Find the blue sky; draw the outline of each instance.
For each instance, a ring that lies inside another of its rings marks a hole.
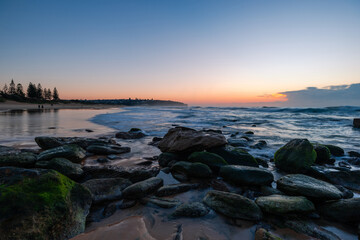
[[[44,87],[57,87],[64,98],[125,98],[129,97],[171,99],[197,104],[228,104],[253,102],[276,101],[276,93],[304,89],[308,87],[322,87],[360,82],[360,1],[210,1],[71,1],[0,1],[0,83],[10,82],[11,78],[26,85],[30,81],[36,83],[41,82]]]

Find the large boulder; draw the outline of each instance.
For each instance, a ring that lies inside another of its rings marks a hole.
[[[228,164],[233,165],[240,165],[247,166],[258,167],[258,163],[254,157],[250,154],[244,150],[239,148],[235,148],[231,146],[227,146],[223,147],[220,147],[209,149],[209,151],[218,155],[222,157]]]
[[[26,168],[30,168],[34,166],[37,159],[37,157],[35,154],[27,152],[16,152],[12,153],[0,153],[0,167],[7,166],[22,167]]]
[[[99,139],[88,138],[78,137],[56,137],[40,136],[35,138],[35,142],[37,143],[39,147],[45,150],[65,145],[77,145],[84,149],[86,149],[88,146],[96,144],[97,145],[104,145],[108,144],[108,141],[103,140]]]
[[[214,170],[218,171],[220,168],[221,167],[228,164],[222,157],[216,154],[207,152],[194,152],[188,157],[188,161],[193,162],[199,162],[205,164],[211,168],[213,170]]]
[[[333,161],[331,159],[331,155],[330,151],[326,146],[319,144],[314,144],[314,150],[315,150],[317,155],[315,163],[316,162],[318,164],[333,164]]]
[[[206,205],[218,212],[228,217],[232,218],[248,220],[254,220],[256,221],[262,219],[262,213],[259,207],[255,203],[255,202],[247,198],[237,194],[213,190],[207,193],[203,201]]]
[[[224,178],[225,180],[233,183],[239,185],[268,185],[272,183],[274,179],[273,175],[269,170],[253,167],[243,166],[231,165],[227,165],[229,166],[225,166],[221,167],[220,172],[220,176]]]
[[[310,199],[316,200],[317,201],[334,200],[342,198],[342,194],[340,190],[333,185],[329,183],[301,174],[292,174],[281,177],[277,182],[277,188],[281,191],[290,195],[304,196]]]
[[[10,167],[2,167],[0,170],[0,206],[0,233],[1,239],[68,239],[83,232],[85,228],[85,222],[91,203],[91,195],[88,189],[74,182],[65,176],[53,170],[33,170]]]
[[[316,152],[314,149],[312,144],[306,139],[293,139],[277,151],[274,156],[275,163],[276,167],[286,172],[301,172],[309,168],[315,162],[316,158]]]
[[[95,144],[87,147],[86,150],[91,153],[102,155],[118,154],[127,153],[131,151],[130,147],[122,147],[118,145],[111,144],[105,145],[95,145]]]
[[[337,146],[333,145],[325,145],[329,150],[332,155],[335,156],[343,156],[345,153],[345,151],[341,148]]]
[[[89,180],[82,184],[83,186],[87,187],[90,191],[92,195],[92,198],[94,203],[98,203],[106,201],[111,201],[119,199],[123,198],[122,197],[122,190],[125,190],[124,189],[132,184],[129,180],[122,178],[104,178],[100,179],[95,179]]]
[[[211,148],[225,145],[227,142],[225,138],[221,133],[214,131],[197,131],[193,129],[182,127],[176,127],[169,130],[162,140],[158,143],[158,147],[162,152],[183,153],[189,153],[197,151],[201,151],[206,150]]]
[[[341,199],[337,201],[333,201],[327,202],[318,207],[319,212],[320,211],[321,215],[328,219],[340,222],[354,222],[358,223],[360,220],[360,198],[352,198],[350,199]]]
[[[48,169],[52,169],[57,171],[70,178],[74,179],[80,177],[83,172],[83,171],[80,164],[76,164],[64,158],[55,158],[49,161],[40,161],[36,162],[35,167],[40,168]]]
[[[171,168],[171,172],[174,174],[178,174],[185,175],[190,177],[199,178],[206,178],[211,177],[212,173],[211,169],[206,165],[202,163],[197,162],[193,163],[183,161],[179,161],[174,164]]]
[[[163,185],[163,179],[157,177],[153,177],[143,181],[133,184],[123,190],[123,194],[124,198],[129,199],[137,199],[145,197],[145,196],[154,192]]]
[[[75,163],[78,163],[82,161],[85,157],[85,151],[80,147],[76,145],[65,145],[63,146],[62,146],[46,150],[40,153],[37,158],[38,161],[43,161],[50,160],[54,158],[65,158]]]
[[[307,213],[311,212],[315,210],[314,204],[310,201],[304,197],[300,196],[292,196],[276,195],[272,195],[270,196],[266,196],[257,198],[256,200],[256,204],[260,207],[263,212],[266,212],[272,214],[280,214],[301,213]]]

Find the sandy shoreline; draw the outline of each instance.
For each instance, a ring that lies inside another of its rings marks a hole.
[[[73,103],[69,104],[59,103],[51,105],[52,104],[40,104],[26,103],[20,102],[12,101],[8,101],[1,103],[0,104],[0,112],[14,110],[30,110],[39,109],[39,105],[41,110],[42,109],[97,109],[116,108],[123,107],[123,105],[117,105],[95,104],[83,104]]]

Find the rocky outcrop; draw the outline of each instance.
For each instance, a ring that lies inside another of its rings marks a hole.
[[[169,130],[162,140],[158,143],[158,147],[162,152],[183,153],[189,153],[197,151],[201,151],[206,150],[211,148],[225,145],[227,142],[225,138],[222,134],[215,131],[197,131],[193,129],[182,127],[176,127]]]
[[[62,146],[46,150],[40,153],[37,158],[38,161],[43,161],[50,160],[54,158],[65,158],[75,163],[78,163],[82,161],[85,157],[85,151],[80,147],[76,145],[65,145],[63,146]]]
[[[143,181],[133,184],[123,190],[123,194],[124,198],[129,199],[137,199],[145,197],[145,196],[154,192],[163,185],[163,179],[157,177],[153,177]]]
[[[10,167],[0,168],[0,206],[0,235],[2,239],[67,239],[83,232],[85,228],[85,220],[91,204],[91,194],[86,188],[74,182],[65,176],[53,170],[33,170]]]
[[[269,170],[253,167],[244,166],[228,165],[229,166],[225,166],[221,167],[220,172],[220,176],[224,178],[225,180],[238,185],[268,185],[272,183],[274,179],[273,175]]]
[[[95,204],[106,201],[111,201],[119,199],[123,198],[122,197],[122,190],[123,190],[132,184],[129,180],[122,178],[104,178],[100,179],[95,179],[89,180],[82,184],[82,185],[86,187],[90,190],[92,197],[92,199]]]
[[[39,168],[48,169],[52,169],[57,171],[70,178],[75,179],[79,177],[80,177],[83,172],[83,171],[80,164],[76,164],[64,158],[55,158],[49,161],[40,161],[36,162],[35,167]]]
[[[318,201],[334,200],[342,198],[342,194],[340,190],[338,190],[335,186],[331,184],[308,176],[300,174],[291,174],[280,178],[277,182],[277,188],[283,192],[291,195],[304,196],[310,199]]]
[[[264,212],[272,214],[280,214],[301,213],[307,213],[311,212],[315,210],[314,204],[310,201],[305,198],[306,197],[296,196],[273,195],[270,196],[260,197],[256,199],[256,203],[261,209]]]
[[[312,144],[306,139],[293,139],[277,151],[274,156],[275,163],[276,167],[286,172],[290,172],[295,173],[302,172],[307,169],[311,167],[311,165],[315,162],[316,156],[316,152],[314,149]]]
[[[235,148],[230,146],[225,146],[227,147],[220,147],[209,149],[209,151],[218,155],[222,157],[228,164],[233,165],[238,165],[247,166],[258,167],[258,164],[255,158],[244,150],[239,148]]]
[[[218,212],[228,217],[233,218],[249,220],[260,220],[262,217],[262,213],[259,207],[255,203],[255,202],[247,198],[237,194],[232,193],[213,190],[208,192],[203,200],[206,205]]]

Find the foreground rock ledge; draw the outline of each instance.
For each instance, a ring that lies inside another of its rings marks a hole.
[[[11,167],[2,167],[0,170],[0,207],[0,239],[7,239],[67,239],[81,233],[85,230],[85,222],[91,203],[91,195],[88,189],[76,183],[65,176],[53,170],[35,170]]]

